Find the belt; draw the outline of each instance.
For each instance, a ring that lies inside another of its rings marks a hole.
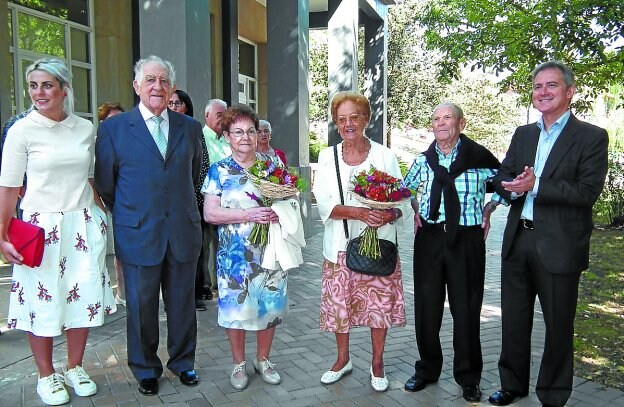
[[[520,219],[520,226],[525,229],[529,230],[533,230],[534,228],[534,224],[532,220],[524,219]]]
[[[424,228],[425,227],[432,228],[432,229],[443,230],[445,233],[447,230],[447,226],[446,222],[435,223],[431,223],[427,222],[424,218],[421,217],[421,222]],[[458,230],[467,230],[472,229],[481,228],[481,225],[467,226],[462,225],[458,225]]]

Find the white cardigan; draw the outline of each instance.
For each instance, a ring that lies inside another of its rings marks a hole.
[[[346,250],[347,241],[345,237],[342,219],[331,219],[330,215],[334,207],[341,204],[335,167],[333,145],[321,151],[318,160],[318,167],[313,188],[313,192],[317,202],[320,218],[324,225],[323,256],[333,263],[337,262],[338,252]],[[364,170],[369,171],[371,164],[377,169],[398,178],[402,178],[399,165],[395,154],[388,148],[371,140],[371,148],[365,161],[355,167],[345,163],[342,158],[342,142],[337,145],[338,151],[338,158],[345,205],[349,206],[362,207],[367,207],[355,199],[349,191],[352,187],[352,180],[355,175]],[[402,217],[394,224],[386,224],[378,229],[378,238],[396,242],[396,227],[403,227],[405,219],[411,219],[412,209],[408,199],[402,204],[396,207],[402,211]],[[368,226],[363,222],[356,220],[347,220],[350,239],[356,237]]]

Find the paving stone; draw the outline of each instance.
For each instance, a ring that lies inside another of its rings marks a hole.
[[[404,382],[414,373],[414,362],[420,358],[415,339],[413,302],[414,298],[411,243],[401,246],[407,325],[389,330],[384,355],[385,369],[390,385],[388,392],[378,393],[370,385],[369,369],[372,357],[369,328],[353,328],[350,337],[350,346],[354,372],[335,384],[326,386],[320,384],[320,377],[336,360],[336,346],[334,334],[319,331],[320,272],[322,263],[322,233],[309,237],[303,253],[305,263],[289,275],[290,314],[277,329],[270,356],[282,376],[282,384],[275,386],[264,383],[250,365],[256,349],[255,335],[247,335],[246,345],[250,385],[240,393],[229,384],[232,361],[227,335],[217,324],[217,301],[209,301],[207,312],[198,312],[198,338],[195,367],[202,380],[197,387],[189,388],[181,385],[178,378],[166,369],[160,382],[159,396],[148,397],[138,394],[135,380],[127,365],[126,321],[124,308],[106,320],[106,325],[91,330],[83,364],[98,386],[98,393],[91,397],[77,397],[70,393],[72,405],[101,407],[183,405],[196,407],[211,406],[389,406],[436,406],[449,407],[470,405],[461,398],[461,390],[452,377],[453,345],[453,322],[446,302],[440,336],[444,359],[443,368],[439,382],[416,394],[403,391]],[[481,405],[488,405],[487,397],[500,386],[497,366],[501,343],[500,278],[500,249],[506,209],[502,208],[492,217],[492,228],[487,242],[485,292],[481,320],[481,333],[484,365],[481,384],[484,395]],[[25,336],[22,332],[8,331],[0,335],[0,406],[42,406],[36,391],[37,372]],[[572,407],[601,406],[624,406],[624,393],[580,378],[574,378],[574,390],[567,405]],[[532,339],[531,382],[530,395],[516,402],[513,407],[539,406],[534,387],[543,348],[544,328],[540,306],[536,304]],[[54,339],[54,364],[59,371],[66,363],[66,341],[62,336]],[[161,303],[159,356],[166,365],[166,319]],[[401,232],[400,241],[411,242],[410,231]],[[0,305],[8,298],[8,292],[0,287]],[[0,309],[0,320],[6,316],[6,309]]]

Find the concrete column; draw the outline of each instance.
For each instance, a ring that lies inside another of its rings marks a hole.
[[[309,35],[309,21],[308,0],[269,0],[267,4],[267,65],[268,79],[267,83],[268,119],[271,123],[273,132],[271,144],[285,151],[289,166],[298,168],[300,175],[310,181],[309,150],[309,98],[308,81],[309,59],[308,41]],[[302,213],[306,232],[310,225],[311,193],[307,191],[301,195]]]
[[[328,25],[328,66],[329,102],[334,94],[340,91],[357,90],[358,86],[357,80],[358,66],[357,57],[358,35],[358,15],[359,9],[358,0],[328,0],[329,18]],[[335,126],[331,121],[331,114],[328,110],[329,124],[328,145],[334,145],[341,141]]]
[[[141,0],[138,7],[139,23],[139,44],[141,57],[156,55],[172,63],[176,71],[176,86],[188,92],[193,101],[195,109],[195,118],[203,123],[203,110],[202,105],[211,96],[210,69],[210,2],[205,0],[188,0],[184,2],[172,1],[159,1]]]
[[[387,51],[385,29],[383,19],[376,20],[368,18],[365,24],[364,76],[364,92],[371,105],[371,118],[369,126],[366,131],[367,136],[378,143],[386,145],[386,141],[387,111],[386,107],[387,93]]]
[[[222,0],[222,32],[223,54],[223,100],[227,102],[228,107],[239,103],[238,88],[238,0]]]

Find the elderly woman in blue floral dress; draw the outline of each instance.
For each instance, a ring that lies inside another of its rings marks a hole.
[[[281,323],[287,311],[287,273],[282,270],[268,270],[261,267],[261,247],[248,241],[254,223],[265,224],[278,222],[278,217],[272,208],[260,206],[261,194],[248,178],[244,170],[252,166],[257,159],[265,160],[271,157],[256,152],[259,120],[258,115],[248,106],[235,106],[224,111],[221,123],[225,139],[231,145],[232,155],[212,164],[202,189],[205,195],[204,216],[206,222],[219,225],[219,246],[217,254],[218,305],[218,324],[226,329],[232,352],[234,367],[229,380],[234,388],[241,390],[249,384],[245,366],[245,331],[257,331],[257,350],[253,362],[255,370],[262,375],[264,381],[271,384],[280,384],[281,378],[268,358],[276,326]]]

